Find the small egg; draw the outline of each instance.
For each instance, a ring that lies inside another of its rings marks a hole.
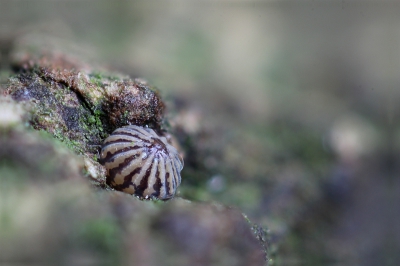
[[[116,130],[104,141],[100,156],[100,163],[106,167],[107,184],[117,190],[132,194],[142,199],[156,199],[167,200],[173,198],[181,181],[180,173],[183,168],[184,164],[183,160],[176,148],[168,142],[166,137],[159,134],[153,129],[131,125]]]

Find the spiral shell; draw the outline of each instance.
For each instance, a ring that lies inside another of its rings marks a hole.
[[[184,163],[176,148],[169,144],[165,136],[160,135],[152,129],[131,125],[116,130],[105,140],[101,150],[100,161],[105,167],[107,171],[107,184],[116,189],[136,196],[143,199],[151,199],[155,198],[163,200],[168,200],[174,196],[181,181],[180,171],[182,170]]]

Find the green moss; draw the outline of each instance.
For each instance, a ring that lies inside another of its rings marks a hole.
[[[87,120],[89,122],[87,123],[94,124],[96,122],[96,118],[93,116],[89,116]]]
[[[90,74],[89,75],[89,82],[91,82],[93,84],[97,85],[98,87],[102,87],[103,83],[103,81],[102,83],[103,78],[102,74],[98,72],[94,72]]]
[[[89,81],[94,84],[100,87],[103,85],[104,81],[119,81],[122,79],[116,75],[113,75],[109,73],[103,72],[98,72],[96,71],[89,74]]]
[[[121,123],[124,124],[130,124],[128,123],[130,115],[128,110],[126,110],[123,114],[121,118]]]
[[[54,130],[52,136],[54,137],[61,142],[69,149],[74,151],[78,154],[84,154],[84,148],[83,148],[81,143],[77,141],[69,139],[64,133],[62,130],[57,128],[57,129]],[[46,130],[41,130],[39,131],[43,134],[47,134],[49,135]]]
[[[68,87],[66,87],[62,85],[61,84],[59,89],[58,87],[58,89],[54,91],[54,97],[55,97],[57,101],[62,102],[64,102],[64,99],[66,94],[66,90],[68,90],[69,92],[70,88]]]
[[[101,117],[105,114],[100,110],[94,110],[96,111],[92,112],[94,114],[86,114],[80,117],[79,122],[82,127],[82,128],[86,130],[90,136],[100,136],[98,137],[103,138],[105,137],[104,133],[105,131],[103,127],[103,122],[102,124]]]

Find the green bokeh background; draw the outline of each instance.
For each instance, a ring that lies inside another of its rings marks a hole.
[[[277,262],[320,261],[326,259],[352,259],[367,265],[384,265],[399,250],[400,227],[392,221],[400,218],[398,208],[400,184],[398,180],[400,141],[399,112],[400,86],[400,30],[399,1],[133,1],[120,0],[112,1],[43,1],[0,0],[0,39],[3,44],[20,34],[38,29],[81,46],[89,47],[87,55],[133,77],[143,77],[160,89],[168,104],[169,118],[181,113],[193,112],[199,116],[199,130],[185,143],[201,150],[194,160],[198,166],[189,165],[184,171],[180,193],[183,197],[200,201],[215,201],[239,208],[254,221],[269,229],[278,239]],[[105,234],[111,229],[97,222],[96,227]],[[82,234],[96,234],[83,228]],[[2,72],[1,78],[8,76]]]

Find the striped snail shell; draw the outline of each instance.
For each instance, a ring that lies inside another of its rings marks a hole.
[[[117,190],[132,194],[142,199],[155,199],[168,200],[174,196],[181,181],[180,171],[182,170],[184,163],[176,148],[169,144],[166,137],[160,135],[152,129],[133,125],[116,129],[104,142],[101,150],[100,161],[105,167],[107,172],[107,184]]]

